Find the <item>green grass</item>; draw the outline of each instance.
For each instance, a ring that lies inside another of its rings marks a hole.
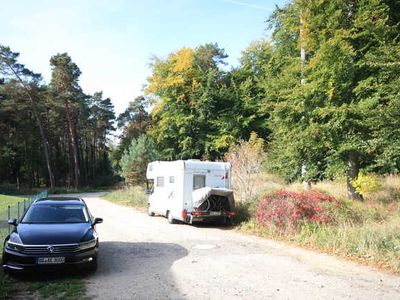
[[[342,207],[332,207],[335,220],[334,224],[302,223],[296,231],[279,231],[271,225],[263,228],[259,226],[255,217],[255,210],[258,200],[251,204],[246,212],[244,205],[238,205],[248,216],[236,227],[239,231],[286,242],[340,256],[366,264],[376,266],[400,274],[400,204],[399,200],[400,188],[400,177],[392,176],[381,178],[382,185],[380,190],[366,195],[364,202],[346,200],[346,187],[344,181],[333,181],[317,183],[314,188],[329,194],[342,201]],[[301,183],[283,187],[290,190],[302,191]],[[271,184],[267,181],[262,184],[266,186],[265,190],[269,192],[267,187]]]
[[[130,187],[114,191],[106,194],[103,198],[107,200],[121,205],[130,206],[143,211],[146,209],[148,196],[144,192],[144,188],[137,186],[133,187]]]
[[[0,214],[6,213],[7,209],[8,206],[12,206],[17,205],[17,203],[27,198],[25,198],[18,196],[12,196],[0,194]]]
[[[56,279],[49,276],[51,275],[47,275],[42,277],[33,279],[35,280],[28,279],[27,284],[27,292],[38,294],[45,298],[56,299],[76,300],[81,299],[91,299],[86,296],[86,288],[82,276],[76,275],[65,276],[56,275]]]

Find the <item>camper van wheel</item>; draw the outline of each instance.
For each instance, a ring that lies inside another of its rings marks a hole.
[[[171,224],[175,224],[176,222],[176,221],[172,216],[172,215],[168,210],[167,214],[167,218],[169,223]]]
[[[149,216],[153,216],[156,214],[150,210],[150,205],[148,205],[148,207],[147,212]]]
[[[219,225],[222,226],[228,226],[230,222],[230,220],[226,218],[224,218],[220,220]]]

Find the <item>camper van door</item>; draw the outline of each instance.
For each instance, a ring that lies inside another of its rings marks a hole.
[[[166,177],[164,176],[158,176],[155,178],[154,189],[154,193],[152,196],[152,202],[151,204],[155,212],[160,214],[165,215],[165,214],[167,210],[167,202],[166,181]]]

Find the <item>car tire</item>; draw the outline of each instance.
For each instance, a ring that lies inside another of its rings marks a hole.
[[[223,227],[229,226],[230,220],[231,219],[229,219],[225,217],[226,218],[221,219],[219,223],[220,226]]]
[[[150,210],[150,205],[148,205],[148,207],[147,212],[148,216],[153,216],[156,214]]]
[[[169,212],[167,212],[167,218],[169,223],[171,224],[175,224],[176,222],[177,221],[173,218],[171,213]]]
[[[13,271],[8,268],[3,268],[4,275],[5,274],[10,276],[14,275]]]

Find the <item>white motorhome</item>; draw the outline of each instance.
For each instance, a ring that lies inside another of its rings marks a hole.
[[[148,185],[147,191],[149,195],[148,204],[148,213],[151,217],[157,214],[167,217],[170,223],[174,223],[178,220],[183,222],[190,223],[201,221],[216,221],[224,223],[235,215],[233,192],[231,188],[231,167],[229,163],[192,160],[181,160],[177,161],[156,161],[148,164],[146,176]]]

